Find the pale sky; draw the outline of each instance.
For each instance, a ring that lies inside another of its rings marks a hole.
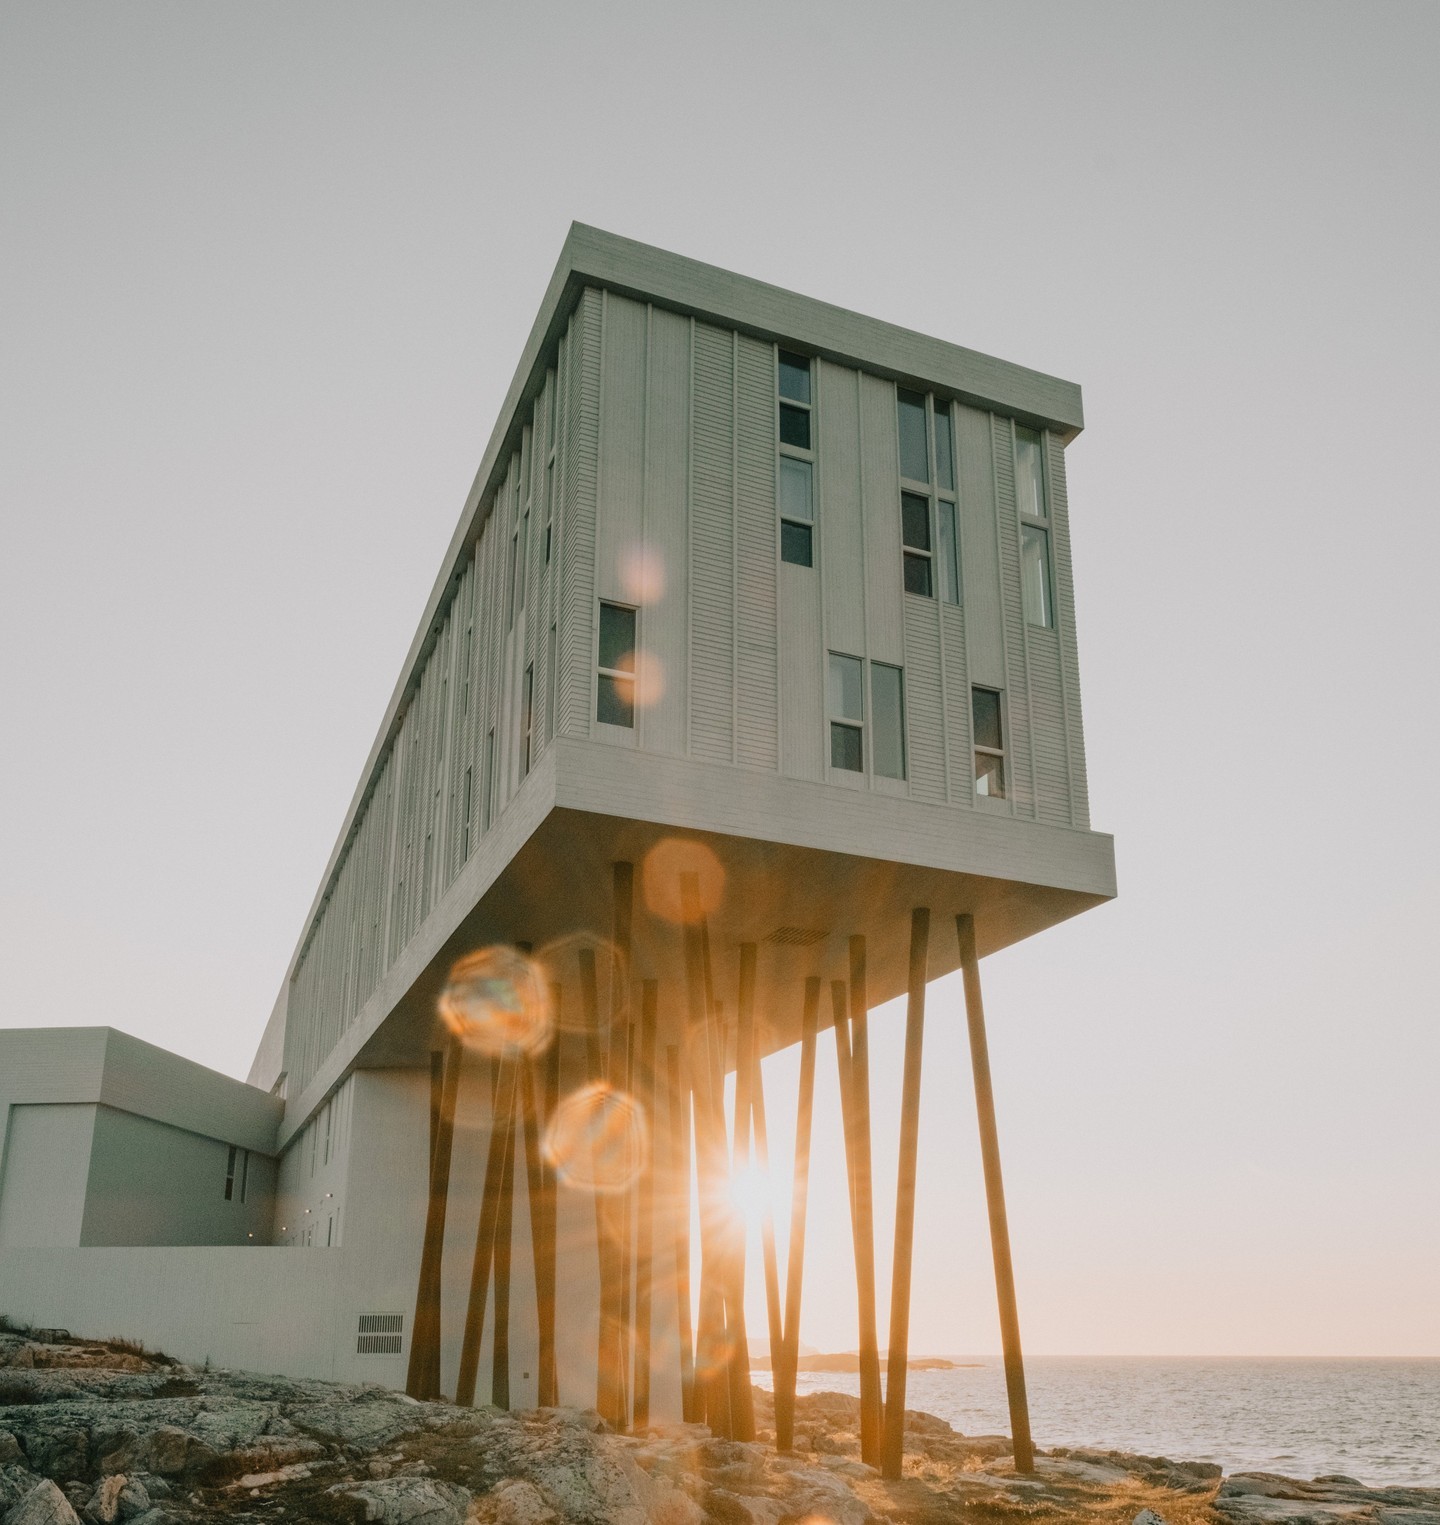
[[[1120,899],[984,964],[1025,1345],[1046,1353],[1440,1354],[1440,1044],[1435,971],[1440,879],[1434,595],[1440,540],[1427,441],[1440,409],[1440,5],[1425,3],[549,5],[256,3],[84,5],[4,1],[0,19],[0,1026],[106,1023],[244,1075],[568,225],[575,218],[1080,382],[1089,426],[1068,454],[1093,822],[1116,835]],[[912,1349],[981,1352],[998,1346],[958,981],[930,991]],[[842,1181],[818,1178],[803,1338],[828,1349],[856,1342]],[[873,1023],[877,1181],[893,1181],[901,1023],[888,1008]],[[770,1065],[773,1132],[788,1137],[785,1065]],[[833,1129],[833,1060],[823,1047],[821,1127]],[[889,1222],[879,1220],[883,1329]]]

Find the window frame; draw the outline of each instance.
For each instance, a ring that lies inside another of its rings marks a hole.
[[[864,779],[868,774],[868,750],[866,744],[867,676],[865,659],[848,652],[828,650],[825,673],[826,760],[827,776],[843,775],[848,779]],[[832,702],[832,670],[837,659],[843,662],[854,662],[859,669],[860,719],[837,712]],[[834,732],[838,728],[856,732],[859,742],[860,767],[855,770],[834,763]]]
[[[1023,615],[1028,628],[1058,630],[1058,604],[1056,593],[1053,547],[1053,514],[1051,509],[1048,455],[1048,430],[1034,428],[1012,420],[1012,466],[1018,529],[1017,533]],[[1046,619],[1033,619],[1025,573],[1025,532],[1028,528],[1041,536]],[[1035,438],[1038,467],[1037,494],[1039,514],[1027,513],[1021,503],[1019,486],[1020,442],[1022,433]]]
[[[784,349],[777,343],[774,347],[774,421],[777,452],[776,470],[777,558],[781,563],[813,569],[816,564],[816,539],[818,483],[818,409],[816,404],[818,379],[815,357]],[[802,520],[785,513],[782,484],[786,459],[808,464],[810,480],[810,518]],[[784,396],[781,391],[781,367],[783,362],[805,360],[809,381],[809,401],[803,402]],[[809,449],[783,442],[781,430],[781,421],[785,407],[803,411],[809,419]],[[785,555],[785,531],[787,525],[805,533],[809,559],[800,562]]]
[[[1005,701],[1005,691],[985,684],[971,684],[972,798],[978,802],[995,802],[1008,808],[1010,801],[1010,781],[1008,777],[1008,730]],[[987,693],[995,698],[1000,744],[997,748],[979,742],[976,730],[974,710],[976,693]],[[998,758],[1000,773],[1000,789],[999,793],[983,792],[979,789],[978,761],[981,756]]]
[[[903,592],[957,608],[963,605],[958,449],[953,400],[938,397],[934,392],[896,386],[897,462],[901,512],[900,517]],[[902,398],[919,399],[923,404],[928,482],[907,476],[898,446]],[[928,547],[914,546],[907,541],[904,520],[904,500],[907,495],[926,500]],[[949,423],[951,487],[940,482],[936,415],[942,411]],[[906,581],[906,563],[911,560],[926,562],[929,592],[910,590]],[[942,504],[948,507],[954,532],[947,538],[941,534]]]
[[[594,691],[595,697],[593,712],[596,725],[606,732],[635,736],[638,707],[638,655],[640,643],[640,610],[638,606],[609,599],[598,599],[595,627],[594,671],[596,675]],[[632,664],[629,670],[602,666],[600,659],[600,641],[603,612],[608,607],[630,614],[633,622],[634,638],[630,654]],[[618,683],[628,683],[630,687],[630,723],[603,720],[600,715],[600,681],[604,677]]]
[[[905,670],[904,665],[857,656],[852,653],[830,649],[826,653],[824,677],[825,693],[824,697],[826,778],[856,788],[863,785],[893,792],[908,792],[909,753]],[[896,674],[899,705],[898,747],[901,771],[898,775],[878,771],[875,762],[876,728],[880,720],[875,691],[875,671],[879,667]],[[837,712],[832,702],[832,664],[837,660],[856,663],[859,669],[860,719]],[[837,726],[855,732],[859,738],[860,767],[856,770],[844,767],[834,762],[834,731]]]

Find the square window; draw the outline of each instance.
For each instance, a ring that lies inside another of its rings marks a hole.
[[[597,703],[597,720],[601,723],[634,728],[634,680],[600,673],[598,680]]]
[[[861,659],[832,652],[829,657],[827,702],[830,716],[858,723],[864,720],[863,665]]]
[[[931,547],[930,524],[930,500],[926,497],[904,491],[901,496],[902,518],[902,538],[904,546],[908,548],[928,551]]]
[[[807,357],[782,351],[779,356],[779,369],[778,384],[780,396],[807,405],[811,402],[811,376],[810,363]]]
[[[862,745],[862,731],[857,727],[831,722],[831,766],[836,769],[855,772],[863,772]]]
[[[811,415],[808,410],[782,403],[779,412],[780,441],[784,445],[809,451],[811,444]]]
[[[926,597],[933,597],[931,564],[929,556],[907,553],[904,557],[904,587],[906,592]]]
[[[810,462],[781,457],[779,477],[780,501],[780,512],[783,518],[808,522],[813,521],[813,467]]]
[[[811,525],[781,520],[781,560],[798,566],[809,567],[813,566],[812,533]]]
[[[1004,764],[1003,759],[1000,755],[981,752],[975,752],[975,791],[978,796],[999,799],[1005,799]]]

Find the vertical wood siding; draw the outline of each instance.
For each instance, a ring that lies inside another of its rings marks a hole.
[[[694,756],[714,761],[734,762],[735,596],[734,344],[731,333],[698,322],[694,329],[694,388],[692,450],[692,518],[690,542],[690,746]]]
[[[1072,825],[1088,829],[1090,822],[1087,774],[1080,694],[1078,647],[1064,447],[1054,434],[1047,436],[1047,447],[1051,518],[1057,592],[1057,616],[1069,767]]]
[[[737,761],[744,765],[773,770],[778,766],[777,566],[778,544],[775,475],[776,456],[773,346],[742,335],[737,344],[737,553],[736,616],[738,623]]]
[[[995,485],[997,541],[1006,668],[1007,765],[1010,795],[1016,814],[1033,818],[1035,811],[1035,789],[1026,630],[1022,605],[1017,513],[1014,480],[1013,425],[1010,419],[992,416],[992,453]]]

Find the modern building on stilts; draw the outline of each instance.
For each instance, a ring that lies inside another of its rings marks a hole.
[[[779,1445],[789,1445],[802,1299],[807,1174],[811,1148],[845,1152],[853,1223],[864,1456],[896,1474],[903,1422],[926,982],[962,969],[1017,1460],[1028,1466],[1028,1427],[978,961],[1114,895],[1113,841],[1089,828],[1064,451],[1083,423],[1076,385],[577,224],[569,234],[325,871],[246,1085],[106,1029],[0,1031],[0,1312],[143,1339],[185,1357],[262,1370],[380,1382],[462,1402],[593,1405],[617,1428],[686,1417],[738,1438],[754,1433],[748,1351],[770,1343]],[[800,1045],[794,1204],[783,1275],[772,1226],[763,1231],[767,1329],[744,1326],[744,1228],[727,1192],[731,1173],[792,1144],[767,1138],[760,1058]],[[902,994],[907,1004],[894,1246],[874,1242],[871,1130],[867,1011]],[[843,1138],[810,1140],[818,1034],[832,1026],[844,1109]],[[888,1329],[882,1342],[874,1265],[894,1256]]]

